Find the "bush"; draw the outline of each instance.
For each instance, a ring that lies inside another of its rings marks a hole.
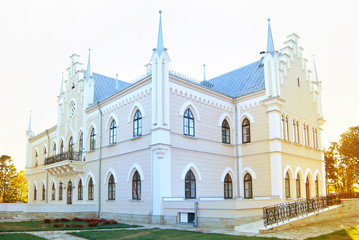
[[[93,218],[95,219],[89,219],[89,222],[100,222],[100,219],[99,219]]]
[[[87,226],[90,227],[97,227],[98,223],[98,221],[94,222],[89,222]]]
[[[60,218],[60,221],[63,222],[69,222],[70,220],[66,218]]]
[[[59,220],[61,219],[54,219],[54,223],[55,221],[56,223],[61,221]]]
[[[63,229],[64,225],[63,223],[59,223],[58,225],[61,229],[62,227]]]
[[[107,225],[111,224],[110,221],[106,220],[102,222],[104,223],[101,225]]]
[[[66,228],[70,228],[71,227],[70,224],[66,224],[65,226]]]
[[[101,217],[100,222],[103,222],[108,221],[106,219],[102,218]]]
[[[44,221],[43,219],[44,223],[51,223],[51,220],[49,219],[44,219]]]
[[[110,224],[117,224],[117,221],[113,220],[112,221],[111,219]]]
[[[83,219],[84,222],[90,222],[90,220],[88,219]]]
[[[53,227],[58,228],[59,226],[60,225],[55,223],[54,222]]]
[[[83,219],[75,217],[75,218],[72,219],[72,221],[81,221],[79,222],[83,221]]]

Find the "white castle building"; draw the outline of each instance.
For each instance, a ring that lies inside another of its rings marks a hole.
[[[127,221],[161,223],[193,223],[196,218],[199,226],[232,227],[261,218],[262,207],[286,201],[325,195],[325,178],[323,154],[320,137],[324,121],[321,108],[321,84],[318,80],[313,61],[313,72],[307,68],[307,60],[302,57],[303,48],[298,44],[299,36],[291,34],[280,51],[275,50],[269,21],[267,49],[257,61],[214,78],[198,82],[170,70],[170,58],[162,37],[162,25],[160,17],[157,48],[153,50],[145,75],[137,81],[130,83],[92,72],[89,53],[87,69],[83,69],[77,54],[72,55],[67,79],[63,82],[58,99],[58,118],[55,126],[35,136],[31,129],[31,120],[27,134],[27,148],[26,175],[29,182],[28,213],[36,216],[81,215],[96,216]]]

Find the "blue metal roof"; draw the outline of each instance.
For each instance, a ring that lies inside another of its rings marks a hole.
[[[126,88],[132,84],[127,82],[126,82],[102,75],[95,73],[92,74],[92,75],[94,79],[95,83],[94,103],[100,102],[111,96],[117,92],[118,92]],[[117,89],[116,86],[116,82],[118,82]]]
[[[237,97],[245,95],[259,91],[265,89],[264,68],[263,64],[261,60],[224,74],[214,78],[207,81],[202,81],[201,85],[212,90],[223,94],[232,97]]]

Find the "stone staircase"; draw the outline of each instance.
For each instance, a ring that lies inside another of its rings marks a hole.
[[[257,221],[250,223],[238,226],[237,226],[233,229],[238,232],[247,233],[253,233],[258,234],[260,229],[263,228],[264,228],[263,220],[258,220],[260,221]]]

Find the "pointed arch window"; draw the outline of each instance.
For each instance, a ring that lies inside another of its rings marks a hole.
[[[117,141],[117,134],[116,121],[114,120],[112,120],[110,127],[109,143],[111,144],[115,144]]]
[[[47,157],[47,150],[45,146],[44,148],[44,153],[43,151],[44,159],[44,161]]]
[[[305,188],[306,192],[306,199],[309,200],[310,198],[310,190],[309,179],[307,176],[306,181],[306,185],[305,183],[306,190]]]
[[[310,142],[309,139],[310,141],[309,131],[309,127],[310,126],[306,125],[306,130],[307,142],[307,146],[310,146]]]
[[[60,145],[60,154],[63,154],[64,150],[64,147],[63,140],[61,140]]]
[[[133,137],[138,137],[142,136],[142,115],[140,111],[138,110],[137,110],[134,117],[133,126]]]
[[[283,140],[286,140],[286,127],[284,114],[281,115],[282,127],[282,136]]]
[[[56,154],[56,143],[54,143],[53,148],[53,156],[57,155]]]
[[[35,166],[38,166],[38,151],[35,151]]]
[[[293,118],[293,123],[292,121],[293,127],[293,142],[295,142],[296,144],[297,140],[297,137],[296,124],[295,120]]]
[[[63,182],[61,181],[59,185],[59,200],[63,200]]]
[[[81,132],[79,139],[79,151],[82,155],[83,149],[83,133]]]
[[[42,200],[45,200],[46,196],[46,189],[44,183],[42,186]]]
[[[297,119],[296,123],[297,135],[297,143],[300,144],[300,131],[299,126],[299,122]]]
[[[82,180],[80,179],[78,183],[78,200],[83,200],[83,189]]]
[[[55,200],[55,185],[56,184],[52,183],[51,194],[51,200]]]
[[[71,137],[69,141],[68,151],[71,152],[73,152],[73,148],[74,144],[73,142],[73,138]]]
[[[233,193],[232,180],[229,174],[227,173],[226,177],[225,175],[224,184],[224,198],[227,199],[232,199],[233,197]]]
[[[290,198],[290,181],[289,174],[287,171],[285,179],[285,194],[286,198]]]
[[[316,127],[315,132],[315,138],[316,148],[319,149],[318,140],[318,130]]]
[[[244,178],[244,197],[245,199],[249,199],[253,198],[252,189],[252,178],[250,174],[248,173],[247,173]]]
[[[90,136],[90,150],[95,150],[96,142],[96,137],[95,130],[96,129],[92,128]]]
[[[250,123],[248,119],[246,118],[245,118],[242,123],[242,142],[245,143],[249,143],[251,142],[250,129]]]
[[[230,144],[230,128],[228,123],[226,119],[225,119],[222,124],[222,143]]]
[[[37,188],[35,183],[34,185],[34,199],[36,202],[37,198]]]
[[[316,197],[319,197],[319,185],[318,180],[318,176],[317,174],[315,181],[315,189]]]
[[[304,122],[303,124],[303,131],[304,145],[307,146],[308,144],[307,137],[306,126]]]
[[[183,121],[183,125],[184,135],[189,136],[195,137],[195,133],[194,118],[193,114],[189,108],[188,107],[184,114]]]
[[[88,185],[88,200],[94,200],[94,186],[92,178],[90,178]]]
[[[139,171],[136,171],[133,176],[132,181],[132,199],[135,200],[141,200],[141,178],[138,172]]]
[[[289,132],[289,126],[288,117],[287,115],[285,119],[286,123],[286,140],[289,141],[290,140],[289,135],[290,135]]]
[[[300,176],[298,172],[296,179],[296,192],[297,198],[300,198],[301,197],[301,193],[300,180]]]
[[[186,175],[185,178],[185,198],[188,199],[195,199],[196,197],[196,180],[194,175],[192,171],[193,170],[189,170]]]
[[[108,200],[115,200],[115,183],[113,175],[111,174],[108,181]]]

